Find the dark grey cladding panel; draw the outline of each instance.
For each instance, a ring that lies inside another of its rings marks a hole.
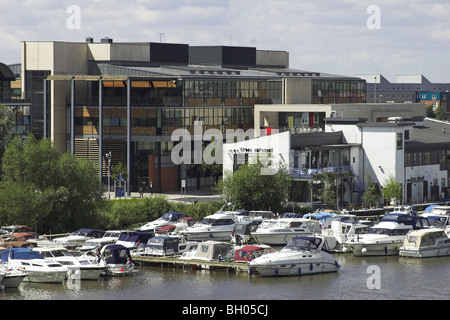
[[[150,61],[160,63],[169,63],[188,64],[189,60],[189,44],[182,44],[160,43],[155,43],[151,42],[150,45]]]
[[[323,133],[309,133],[295,134],[291,135],[291,149],[300,149],[308,147],[314,147],[324,145],[337,145],[343,143],[342,132],[337,132]]]

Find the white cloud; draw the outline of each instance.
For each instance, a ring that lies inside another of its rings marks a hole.
[[[165,41],[197,45],[230,45],[249,46],[254,43],[259,49],[285,50],[290,52],[290,65],[294,68],[330,73],[351,75],[371,72],[383,74],[392,79],[396,73],[423,73],[429,79],[435,81],[450,82],[450,73],[446,63],[450,33],[450,24],[447,20],[450,13],[450,5],[439,0],[376,0],[338,0],[334,1],[316,0],[128,0],[15,0],[13,4],[7,1],[0,1],[0,61],[7,63],[20,62],[21,41],[45,40],[72,41],[83,41],[88,35],[98,41],[101,37],[109,37],[117,41],[159,41],[163,32]],[[71,29],[66,26],[67,17],[66,8],[71,5],[79,6],[81,11],[81,29]],[[371,4],[380,7],[380,30],[368,30],[366,23],[369,15],[366,11]]]

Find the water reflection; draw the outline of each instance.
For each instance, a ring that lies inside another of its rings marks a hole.
[[[0,296],[3,300],[13,299],[18,300],[115,300],[120,299],[151,300],[268,300],[317,299],[321,300],[344,299],[362,299],[366,300],[387,299],[448,299],[450,292],[448,285],[450,276],[450,257],[424,259],[404,258],[396,256],[382,257],[355,257],[349,253],[334,255],[342,268],[336,273],[332,273],[294,277],[263,277],[256,275],[249,276],[246,272],[234,272],[222,270],[191,270],[190,268],[150,266],[139,266],[140,272],[132,277],[110,277],[92,281],[86,280],[81,281],[71,280],[61,284],[44,284],[23,282],[17,289],[6,288]],[[368,272],[370,266],[376,266],[379,271],[380,289],[372,289],[368,288],[368,278],[374,275]]]

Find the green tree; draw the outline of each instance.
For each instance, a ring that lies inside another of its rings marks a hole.
[[[335,187],[336,179],[335,174],[330,172],[324,172],[314,176],[314,180],[323,182],[322,188],[318,189],[318,196],[322,201],[323,204],[334,207],[336,204],[336,185]]]
[[[369,205],[369,206],[373,204],[377,206],[378,206],[378,202],[381,195],[381,193],[379,185],[373,181],[371,174],[367,174],[366,177],[366,181],[367,181],[365,190],[363,193],[363,198],[365,203]]]
[[[26,224],[44,233],[53,232],[67,232],[88,225],[94,227],[97,222],[97,214],[99,206],[103,202],[98,180],[97,170],[91,161],[78,158],[68,153],[60,155],[49,139],[37,141],[31,134],[26,140],[15,138],[6,149],[2,163],[3,175],[0,185],[0,222],[4,224]]]
[[[401,203],[403,194],[402,187],[401,183],[400,183],[396,180],[394,176],[390,175],[386,180],[384,184],[382,193],[385,200],[389,203],[392,201],[395,203],[399,201],[400,201]]]
[[[14,124],[14,121],[13,114],[8,107],[5,106],[0,104],[0,160],[6,148],[6,147],[9,143],[12,135],[12,128]]]
[[[239,208],[244,208],[248,210],[271,210],[275,212],[282,210],[284,204],[287,202],[292,179],[285,167],[280,166],[275,174],[265,174],[265,167],[261,164],[249,164],[242,165],[232,174],[227,174],[218,182],[216,190],[222,193],[222,198],[226,203],[231,202]]]

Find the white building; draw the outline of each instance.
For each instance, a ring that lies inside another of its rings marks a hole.
[[[224,146],[224,169],[232,172],[237,161],[238,154],[246,151],[248,163],[258,154],[252,151],[265,149],[270,151],[273,157],[272,165],[281,162],[288,167],[297,185],[294,191],[299,193],[296,201],[303,202],[314,201],[316,194],[313,186],[318,183],[313,177],[322,172],[334,172],[336,177],[336,186],[337,204],[348,203],[362,203],[362,195],[369,178],[382,188],[391,175],[403,186],[403,203],[414,203],[442,200],[449,197],[448,188],[449,184],[448,169],[450,165],[450,127],[448,123],[425,118],[423,122],[417,123],[404,121],[398,117],[393,117],[387,122],[367,122],[367,119],[334,117],[325,119],[325,132],[308,132],[293,134],[288,131],[271,136],[266,136]],[[380,197],[380,205],[384,202]]]

